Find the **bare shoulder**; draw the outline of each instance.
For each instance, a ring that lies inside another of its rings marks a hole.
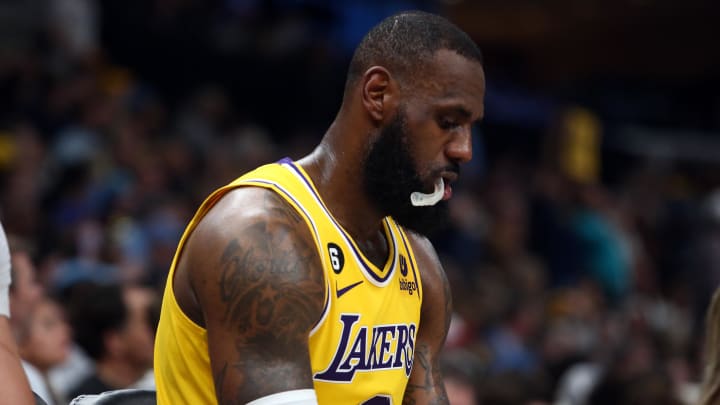
[[[425,236],[411,230],[404,229],[411,244],[417,261],[421,265],[432,267],[436,270],[432,273],[443,270],[436,251],[430,240]]]
[[[295,298],[311,301],[318,300],[318,309],[322,308],[324,285],[321,263],[316,251],[313,239],[304,221],[292,207],[273,191],[254,187],[245,187],[232,190],[214,206],[197,226],[189,240],[187,248],[189,271],[191,283],[203,308],[212,307],[218,298],[226,306],[226,321],[237,322],[243,314],[239,310],[252,308],[243,306],[248,299],[259,299],[254,295],[264,292],[263,299],[269,299],[273,290],[277,295],[274,299],[282,301],[291,301]],[[311,316],[318,315],[310,308],[306,308]]]
[[[312,386],[307,347],[308,334],[321,315],[325,292],[322,268],[311,233],[303,219],[285,200],[272,191],[253,187],[235,189],[222,197],[200,222],[189,238],[179,266],[184,268],[207,331],[212,370],[220,403],[242,403],[278,391]]]
[[[260,261],[251,267],[261,275],[268,265],[289,267],[291,262],[269,262],[269,260],[280,255],[308,260],[307,264],[314,264],[314,253],[312,237],[303,220],[295,210],[279,196],[271,190],[255,187],[240,187],[229,192],[220,198],[200,221],[189,237],[179,257],[174,283],[174,287],[178,302],[186,314],[198,324],[204,326],[208,303],[203,297],[215,298],[217,292],[227,296],[233,292],[235,276],[229,273],[231,264],[237,265],[237,255],[243,250],[246,264],[252,261]],[[281,276],[277,280],[301,276],[303,269],[316,271],[312,274],[303,274],[322,284],[322,273],[314,266],[295,266],[292,272],[273,268],[272,276]],[[280,238],[285,243],[278,243]]]
[[[436,251],[430,240],[426,237],[413,231],[407,230],[406,232],[411,243],[420,272],[426,299],[423,300],[423,311],[430,305],[435,312],[438,308],[437,305],[444,305],[446,297],[449,305],[450,294],[448,281],[440,260]]]
[[[215,245],[217,241],[222,241],[240,238],[254,240],[257,235],[253,234],[246,235],[237,231],[241,228],[245,230],[264,224],[273,228],[273,230],[288,231],[298,238],[311,238],[310,232],[304,232],[303,220],[297,212],[276,193],[267,189],[256,187],[240,187],[230,191],[219,200],[202,219],[193,233],[191,243],[199,245],[205,244]]]

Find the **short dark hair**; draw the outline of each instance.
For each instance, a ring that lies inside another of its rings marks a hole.
[[[366,34],[356,49],[350,63],[346,84],[346,89],[356,83],[371,66],[378,65],[386,67],[401,80],[410,78],[432,58],[436,52],[442,49],[451,50],[468,59],[482,63],[482,55],[476,43],[463,31],[445,18],[437,15],[419,11],[407,11],[390,16],[379,23]]]
[[[104,341],[106,333],[121,330],[127,322],[128,314],[128,309],[124,300],[123,287],[117,284],[103,285],[88,283],[74,286],[71,293],[68,311],[76,343],[94,360],[102,359],[106,352]]]

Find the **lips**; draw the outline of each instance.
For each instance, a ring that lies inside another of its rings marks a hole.
[[[445,187],[444,192],[442,199],[447,200],[452,197],[452,188],[451,184],[458,179],[458,174],[454,172],[444,172],[441,177],[443,178]]]
[[[442,199],[443,200],[449,200],[452,196],[452,186],[451,186],[449,181],[445,181],[444,193]]]

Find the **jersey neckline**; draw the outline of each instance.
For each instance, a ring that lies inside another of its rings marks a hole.
[[[289,158],[284,158],[278,162],[300,178],[316,202],[345,240],[366,276],[373,284],[380,286],[385,286],[389,281],[398,260],[398,250],[396,237],[396,233],[393,229],[391,216],[383,218],[383,229],[388,249],[388,256],[382,269],[377,266],[368,259],[356,243],[354,239],[332,214],[325,204],[321,196],[317,190],[312,180],[303,168]]]

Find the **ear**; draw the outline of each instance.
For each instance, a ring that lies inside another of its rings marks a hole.
[[[393,115],[393,110],[396,108],[398,87],[396,82],[391,75],[388,70],[380,66],[374,66],[367,70],[363,77],[362,97],[363,105],[368,113],[374,121],[379,122],[385,118]]]

